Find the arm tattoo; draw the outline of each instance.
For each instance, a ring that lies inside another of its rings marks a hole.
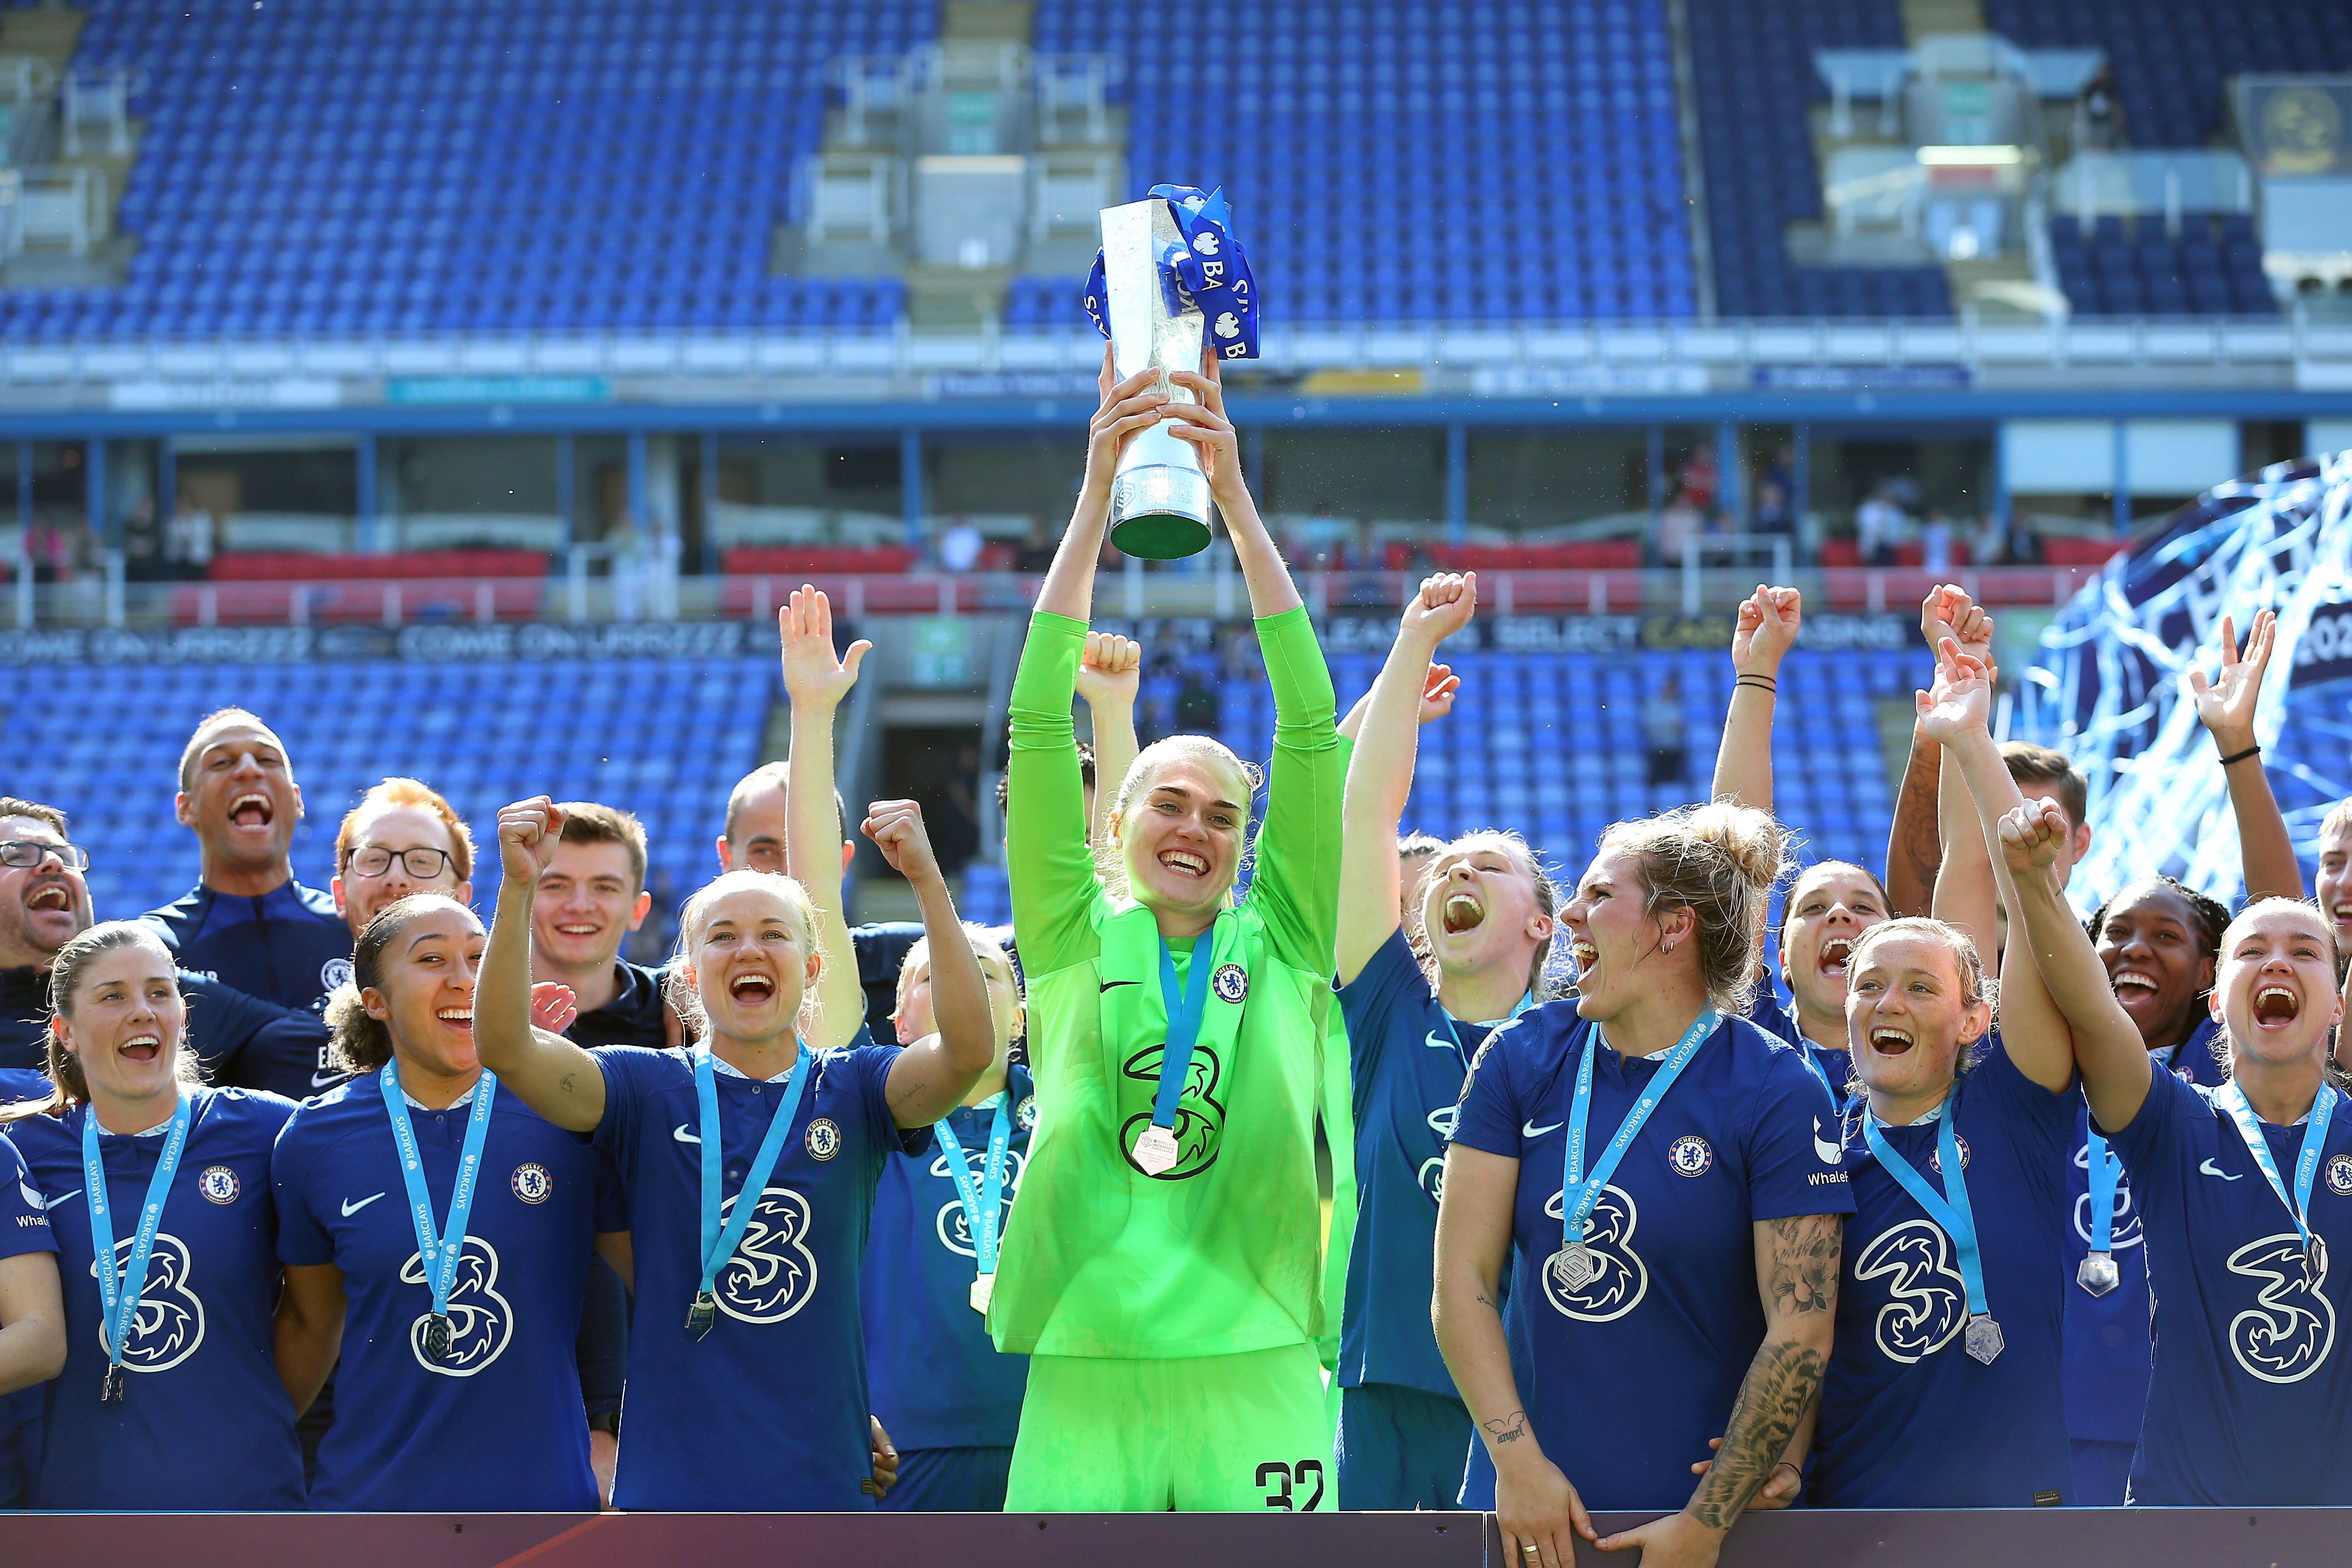
[[[1942,857],[1938,812],[1941,748],[1924,744],[1915,737],[1901,783],[1888,845],[1889,891],[1893,916],[1927,915]]]
[[[928,1086],[924,1081],[910,1082],[902,1091],[889,1097],[889,1102],[894,1110],[909,1103],[927,1089]]]
[[[559,1085],[560,1089],[568,1094],[575,1091],[575,1074],[567,1073],[561,1079]]]
[[[1482,1291],[1475,1299],[1477,1303],[1491,1310],[1498,1310],[1494,1301]]]
[[[1784,1342],[1769,1342],[1760,1346],[1744,1379],[1727,1424],[1722,1447],[1687,1507],[1698,1523],[1714,1530],[1728,1530],[1780,1461],[1791,1434],[1819,1391],[1824,1369],[1822,1353],[1808,1346]]]
[[[1506,1416],[1482,1423],[1483,1430],[1496,1445],[1513,1443],[1528,1435],[1528,1427],[1524,1412],[1516,1410]]]
[[[1841,1258],[1842,1221],[1835,1215],[1805,1215],[1767,1221],[1771,1234],[1771,1260],[1767,1285],[1775,1313],[1833,1312]]]

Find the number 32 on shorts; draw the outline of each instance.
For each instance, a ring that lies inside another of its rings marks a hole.
[[[1310,1458],[1297,1461],[1294,1466],[1278,1460],[1261,1463],[1256,1468],[1255,1484],[1265,1494],[1263,1500],[1265,1508],[1282,1510],[1311,1511],[1318,1507],[1324,1497],[1326,1469],[1324,1460]],[[1311,1481],[1312,1493],[1305,1493]],[[1305,1496],[1295,1496],[1294,1488]]]

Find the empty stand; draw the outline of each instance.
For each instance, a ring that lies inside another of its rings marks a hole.
[[[2169,235],[2160,216],[2143,213],[2131,226],[2114,214],[2097,217],[2088,233],[2073,215],[2053,216],[2050,222],[2051,252],[2064,292],[2076,313],[2130,317],[2174,315],[2276,315],[2277,306],[2249,214],[2183,214],[2178,237]]]

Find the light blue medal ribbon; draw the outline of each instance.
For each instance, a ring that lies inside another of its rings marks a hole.
[[[1441,1007],[1441,1013],[1444,1017],[1465,1074],[1471,1070],[1474,1054],[1461,1037],[1457,1020]],[[1534,1005],[1531,991],[1526,994],[1514,1005],[1506,1019],[1484,1023],[1481,1026],[1486,1027],[1490,1034],[1503,1024],[1519,1016]]]
[[[1563,1245],[1551,1261],[1555,1276],[1565,1289],[1575,1292],[1590,1282],[1601,1266],[1592,1248],[1582,1239],[1593,1211],[1625,1152],[1679,1076],[1721,1020],[1712,1006],[1703,1008],[1685,1036],[1665,1055],[1648,1088],[1637,1100],[1588,1174],[1584,1171],[1584,1155],[1595,1059],[1602,1031],[1597,1025],[1590,1031],[1580,1065],[1569,1123],[1562,1195]]]
[[[152,1253],[171,1185],[184,1151],[192,1121],[192,1100],[183,1088],[152,1173],[130,1252],[119,1276],[114,1267],[115,1242],[95,1106],[85,1104],[81,1143],[91,1237],[102,1309],[101,1334],[110,1359],[101,1379],[101,1404],[119,1404],[123,1396],[122,1363],[129,1338],[136,1326]]]
[[[477,1081],[446,1219],[436,1236],[429,1193],[405,1096],[399,1083],[396,1060],[387,1062],[378,1075],[399,1155],[408,1206],[417,1241],[420,1263],[431,1293],[431,1314],[425,1328],[424,1351],[427,1357],[437,1362],[448,1358],[455,1337],[446,1305],[467,1243],[468,1223],[497,1088],[496,1075],[485,1070]]]
[[[1813,1043],[1801,1035],[1798,1045],[1804,1064],[1829,1094],[1833,1106],[1843,1103],[1843,1096],[1840,1089],[1832,1083],[1824,1067],[1821,1064]]]
[[[2215,1093],[2213,1102],[2229,1115],[2265,1179],[2294,1220],[2304,1248],[2305,1279],[2315,1291],[2325,1275],[2326,1258],[2324,1242],[2311,1232],[2307,1217],[2312,1189],[2337,1098],[2323,1080],[2305,1121],[2305,1131],[2296,1163],[2294,1194],[2291,1199],[2263,1135],[2261,1123],[2242,1089],[2233,1079]]]
[[[1009,1088],[985,1103],[993,1112],[981,1181],[977,1188],[958,1138],[946,1117],[934,1123],[934,1132],[942,1146],[974,1246],[978,1269],[970,1298],[973,1310],[984,1314],[988,1309],[998,1257],[1003,1186],[1012,1125]]]
[[[1161,988],[1167,1029],[1150,1124],[1140,1132],[1131,1153],[1135,1163],[1147,1174],[1156,1177],[1174,1166],[1180,1152],[1173,1132],[1181,1100],[1205,1009],[1213,954],[1211,945],[1214,928],[1197,941],[1185,981],[1179,982],[1173,955],[1164,937],[1160,938]]]
[[[2094,1128],[2088,1131],[2086,1147],[2087,1186],[2090,1204],[2091,1248],[2077,1271],[2078,1284],[2092,1296],[2101,1296],[2116,1288],[2120,1274],[2112,1256],[2115,1204],[2121,1163],[2102,1134]]]
[[[1969,1202],[1953,1115],[1948,1099],[1938,1110],[1938,1159],[1945,1190],[1939,1195],[1884,1136],[1874,1115],[1864,1106],[1861,1120],[1865,1140],[1874,1157],[1949,1237],[1958,1255],[1969,1315],[1962,1340],[1966,1354],[1988,1366],[2002,1352],[2003,1340],[1999,1325],[1990,1316],[1982,1271],[1981,1251]]]
[[[687,1322],[687,1332],[697,1341],[708,1334],[715,1324],[717,1276],[739,1247],[781,1154],[810,1077],[811,1054],[804,1041],[796,1041],[799,1049],[778,1107],[740,1187],[735,1206],[722,1226],[722,1135],[712,1058],[708,1047],[698,1047],[692,1053],[700,1121],[699,1234],[702,1271]]]

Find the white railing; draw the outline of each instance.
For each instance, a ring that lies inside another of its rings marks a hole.
[[[810,154],[800,163],[801,198],[799,205],[806,237],[813,242],[847,238],[888,244],[904,210],[903,163],[889,153],[835,152]]]
[[[117,67],[101,72],[68,72],[62,80],[60,96],[64,148],[68,156],[78,156],[83,152],[82,127],[94,124],[104,132],[106,150],[110,156],[123,157],[131,153],[129,100],[145,88],[146,75],[142,69]]]
[[[75,256],[87,255],[93,244],[104,239],[109,232],[107,183],[103,171],[85,166],[42,172],[0,168],[0,256],[16,256],[33,244],[59,245]]]
[[[2098,216],[2163,213],[2168,233],[2178,236],[2182,212],[2252,212],[2254,199],[2253,180],[2245,158],[2233,152],[2184,150],[2080,153],[2052,175],[2052,209],[2075,216],[2087,227]]]
[[[2110,378],[2116,367],[2231,364],[2322,367],[2330,378],[2352,368],[2352,323],[2309,316],[2297,304],[2279,317],[2022,321],[1958,319],[1527,323],[1502,327],[1402,323],[1270,326],[1264,334],[1262,367],[1284,373],[1331,368],[1461,373],[1453,390],[1526,397],[1703,392],[1754,367],[2070,367]],[[1085,378],[1068,395],[1090,397],[1102,341],[1082,316],[1048,331],[933,336],[898,329],[777,331],[698,330],[250,337],[21,342],[0,347],[0,385],[112,384],[123,408],[320,406],[339,397],[338,380],[402,377],[687,378],[701,384],[713,400],[770,395],[730,386],[779,376],[928,376],[1042,372]],[[888,396],[925,395],[928,383],[903,381]],[[1859,370],[1846,390],[1873,390]]]

